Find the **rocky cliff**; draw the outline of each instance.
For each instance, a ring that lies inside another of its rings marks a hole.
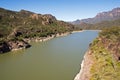
[[[0,43],[0,53],[3,53],[16,50],[29,48],[31,45],[24,41],[7,41],[9,42],[4,42]]]
[[[110,11],[98,13],[95,17],[91,18],[84,19],[80,20],[73,21],[72,23],[75,24],[79,24],[84,23],[93,24],[98,23],[104,21],[108,21],[120,19],[120,8],[118,7],[119,8],[115,8]]]

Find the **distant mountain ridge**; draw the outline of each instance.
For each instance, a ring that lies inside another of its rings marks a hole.
[[[72,22],[69,23],[72,23],[73,25],[76,24],[80,24],[80,20],[78,19]]]
[[[99,13],[94,17],[93,18],[89,18],[80,20],[77,20],[70,23],[75,24],[87,23],[91,24],[98,23],[104,21],[108,21],[120,19],[120,7],[116,7],[118,8],[115,8],[110,11]]]
[[[98,23],[93,24],[83,23],[75,25],[77,27],[81,28],[82,29],[86,29],[84,30],[89,29],[93,29],[91,30],[96,29],[101,29],[99,30],[112,27],[120,27],[120,19],[116,19],[118,20],[107,21],[103,21]]]

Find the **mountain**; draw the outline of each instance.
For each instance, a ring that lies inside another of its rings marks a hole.
[[[80,24],[80,20],[78,19],[75,21],[69,23],[72,23],[73,25],[77,24]]]
[[[83,22],[90,24],[98,23],[102,21],[109,21],[113,20],[120,19],[120,8],[118,7],[119,8],[115,8],[110,11],[106,12],[98,13],[95,17],[91,18],[90,18],[79,20],[74,21],[71,23],[75,24],[79,24]]]
[[[10,34],[12,34],[10,33],[14,31],[18,32],[17,31],[21,33],[21,35],[28,36],[30,36],[32,34],[33,36],[34,32],[37,32],[37,35],[39,31],[39,35],[40,37],[41,35],[40,36],[41,32],[42,34],[44,33],[49,34],[53,34],[59,32],[57,33],[62,33],[67,31],[71,31],[74,27],[74,26],[70,24],[63,21],[60,21],[56,20],[56,18],[50,14],[43,14],[45,15],[40,14],[36,14],[36,13],[24,10],[19,11],[19,12],[7,10],[2,8],[0,8],[0,38],[8,36]]]
[[[75,25],[75,26],[80,28],[83,29],[102,29],[112,27],[117,27],[115,26],[120,27],[120,19],[116,19],[118,20],[107,21],[103,21],[98,23],[92,24],[84,23],[84,22],[80,24]]]
[[[29,40],[35,38],[44,39],[42,38],[48,37],[52,37],[52,35],[56,35],[55,36],[58,34],[60,35],[64,33],[74,31],[72,30],[77,29],[72,25],[63,21],[58,21],[55,17],[50,14],[37,14],[33,12],[25,10],[22,10],[18,12],[16,11],[7,10],[3,8],[0,8],[0,53],[1,53],[5,52],[10,51],[15,48],[17,47],[18,48],[24,48],[29,47],[29,43],[25,41],[25,39]]]

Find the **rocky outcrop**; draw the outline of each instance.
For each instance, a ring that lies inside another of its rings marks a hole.
[[[99,41],[100,39],[104,47],[112,53],[113,53],[113,55],[116,60],[120,60],[120,52],[119,54],[120,46],[120,38],[118,38],[118,41],[114,41],[114,44],[112,41],[105,38],[99,38]]]
[[[42,25],[47,25],[52,23],[57,20],[56,19],[54,16],[53,16],[49,14],[44,14],[46,15],[42,15],[42,20],[43,18]]]
[[[36,14],[32,14],[31,16],[30,14],[30,18],[38,20],[40,15]]]
[[[6,41],[8,42],[4,42],[0,44],[0,54],[3,53],[16,50],[25,49],[30,47],[31,45],[24,41]]]
[[[10,52],[8,51],[10,51],[9,44],[5,42],[1,43],[0,44],[0,53]]]
[[[22,49],[29,48],[31,45],[24,41],[10,41],[8,42],[9,48],[11,51]]]

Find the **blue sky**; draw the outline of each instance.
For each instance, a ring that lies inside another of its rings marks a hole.
[[[51,14],[55,16],[58,20],[71,21],[73,21],[77,19],[81,19],[94,17],[97,13],[105,11],[108,11],[114,8],[119,7],[120,7],[120,0],[0,0],[0,7],[12,10],[18,11],[22,9],[28,10],[34,12],[44,14]]]

